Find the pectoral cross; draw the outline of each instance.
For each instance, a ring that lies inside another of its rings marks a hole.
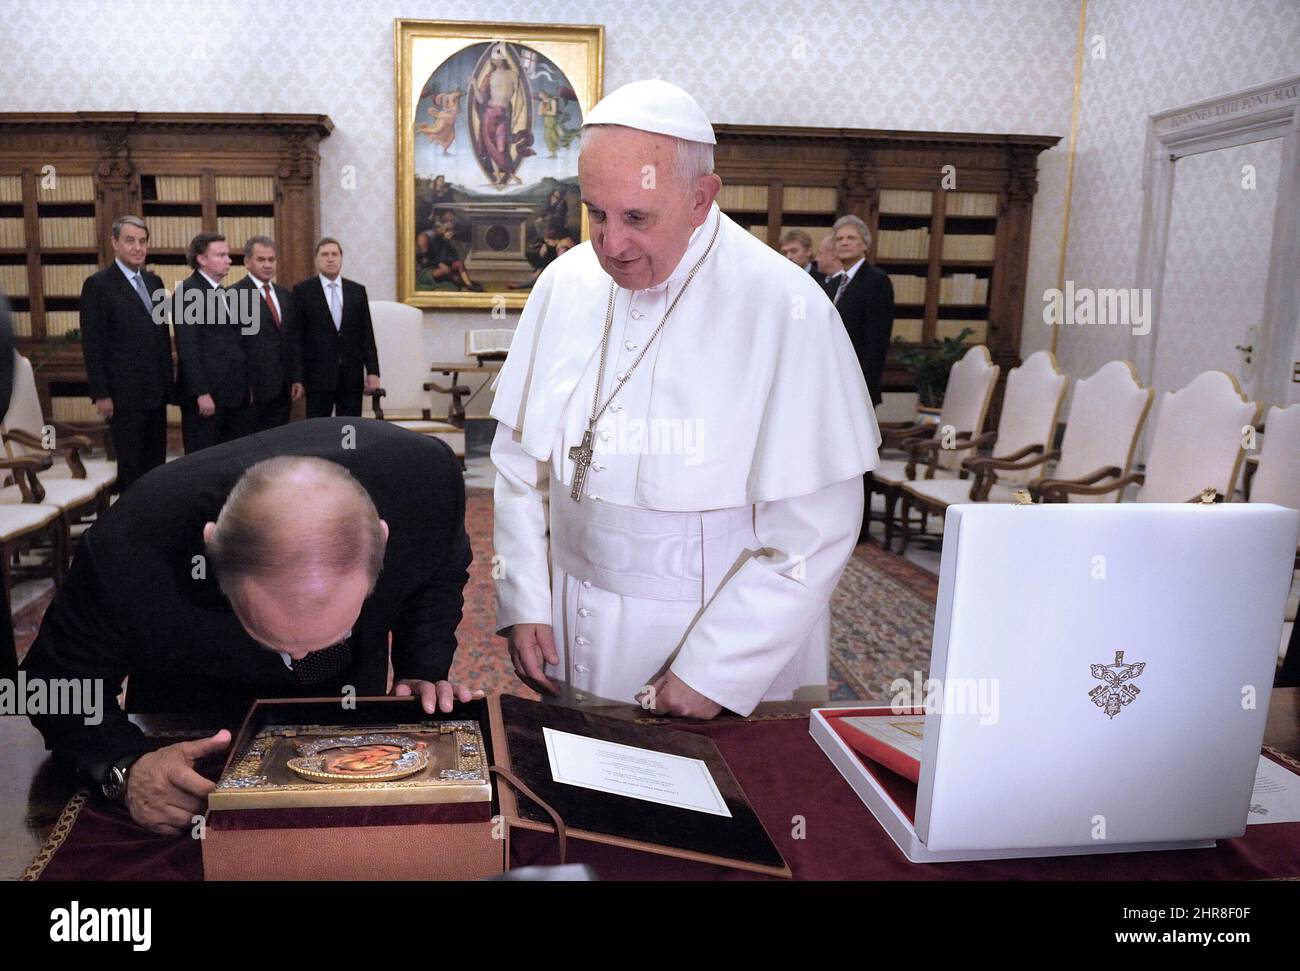
[[[593,440],[592,430],[590,426],[584,434],[581,444],[573,446],[568,450],[568,456],[575,464],[571,494],[571,499],[580,502],[587,472],[591,464],[593,456],[592,440]]]

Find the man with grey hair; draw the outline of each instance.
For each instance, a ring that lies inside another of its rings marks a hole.
[[[852,344],[870,393],[873,406],[881,402],[883,372],[892,332],[894,316],[894,298],[892,285],[887,275],[864,259],[871,243],[871,234],[865,222],[856,215],[845,215],[835,221],[831,236],[836,257],[842,268],[827,279],[825,287],[839,313]]]
[[[561,256],[540,275],[527,303],[494,395],[495,549],[507,567],[497,582],[498,622],[518,675],[546,697],[572,706],[615,701],[685,717],[711,718],[724,708],[747,715],[761,699],[826,698],[829,645],[829,598],[852,551],[862,516],[862,474],[876,465],[879,440],[865,385],[837,316],[809,275],[727,218],[714,203],[722,184],[713,170],[714,133],[705,113],[689,94],[665,81],[626,84],[595,105],[584,120],[578,177],[592,238]]]
[[[260,432],[289,422],[291,403],[303,397],[301,348],[299,330],[298,306],[292,291],[275,282],[278,264],[275,240],[263,235],[249,237],[244,246],[244,264],[248,275],[228,289],[236,296],[238,305],[255,308],[258,315],[257,326],[241,327],[240,336],[244,343],[251,403],[251,430]]]
[[[168,464],[142,480],[84,535],[69,575],[45,614],[40,632],[23,666],[28,678],[104,679],[111,698],[127,679],[128,712],[220,712],[238,719],[255,698],[395,695],[416,697],[428,714],[472,699],[473,691],[448,682],[472,551],[464,527],[465,493],[459,464],[445,444],[383,422],[322,417],[208,448]],[[138,824],[158,833],[187,833],[213,784],[195,772],[194,761],[223,751],[231,739],[226,728],[205,739],[157,747],[113,704],[95,726],[74,715],[32,716],[51,751],[109,799],[123,801]]]
[[[120,493],[151,469],[163,464],[166,457],[166,406],[173,392],[174,381],[169,327],[155,323],[154,311],[166,296],[161,278],[144,268],[148,250],[149,232],[143,219],[128,214],[117,219],[111,228],[111,244],[115,257],[113,264],[86,278],[80,298],[80,326],[89,394],[99,414],[109,425],[117,463],[117,487]]]

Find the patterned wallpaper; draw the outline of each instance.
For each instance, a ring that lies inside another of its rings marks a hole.
[[[606,91],[638,78],[661,76],[690,90],[716,122],[1068,134],[1076,5],[1070,0],[943,0],[781,3],[774,0],[610,0],[598,6],[576,0],[467,2],[452,6],[420,0],[228,2],[211,9],[176,0],[118,0],[112,4],[82,0],[5,0],[0,7],[0,82],[4,110],[99,110],[323,112],[337,125],[322,145],[322,224],[347,245],[346,273],[364,283],[376,299],[395,295],[393,19],[411,18],[605,24],[606,30]],[[1054,279],[1064,192],[1064,147],[1042,155],[1028,293],[1039,292]],[[501,326],[480,312],[430,312],[429,352],[439,358],[462,356],[464,331],[471,326]],[[356,188],[345,189],[339,174],[345,165],[356,166]],[[1027,354],[1050,338],[1035,327]]]
[[[1144,136],[1149,114],[1300,72],[1300,5],[1293,0],[1146,0],[1089,0],[1080,123],[1066,276],[1081,288],[1133,288],[1141,221]],[[1173,298],[1173,309],[1180,317],[1169,344],[1160,339],[1157,392],[1182,385],[1194,370],[1207,322],[1192,309],[1197,303],[1227,305],[1218,276],[1232,268],[1236,296],[1255,279],[1250,261],[1258,259],[1258,242],[1246,239],[1258,224],[1260,196],[1238,191],[1215,198],[1217,233],[1204,213],[1175,218],[1174,229],[1183,218],[1204,224],[1204,231],[1185,236],[1174,256],[1181,272],[1196,272],[1201,290],[1193,299]],[[1066,327],[1059,338],[1058,357],[1070,373],[1083,377],[1111,359],[1128,357],[1128,332],[1124,327]],[[1197,181],[1215,177],[1214,165],[1185,160],[1177,164],[1186,176]],[[1239,163],[1254,160],[1260,179],[1268,179],[1267,149],[1244,149],[1249,158],[1224,160]],[[1100,48],[1104,44],[1105,59],[1091,58],[1091,50]],[[1185,360],[1165,359],[1166,351],[1181,352]]]
[[[717,122],[1069,134],[1078,0],[865,0],[853,4],[764,0],[610,0],[598,6],[574,0],[469,0],[453,7],[424,0],[286,0],[272,4],[233,0],[208,8],[179,0],[5,0],[0,9],[0,100],[3,110],[98,110],[323,112],[337,125],[322,147],[322,227],[347,243],[346,271],[381,299],[395,294],[395,252],[392,21],[400,17],[605,24],[607,90],[640,77],[662,76],[689,89]],[[1106,60],[1087,60],[1068,272],[1081,285],[1126,286],[1135,264],[1139,218],[1142,137],[1147,113],[1293,71],[1300,44],[1300,5],[1291,0],[1090,0],[1088,34],[1106,37]],[[1034,296],[1055,284],[1065,188],[1065,142],[1041,156],[1032,235],[1023,353],[1049,346],[1051,337]],[[1091,328],[1061,334],[1060,357],[1072,373],[1084,374],[1127,350],[1120,335]],[[492,325],[482,312],[431,312],[427,351],[436,357],[460,357],[464,329]],[[340,175],[348,164],[356,169],[356,187],[345,188]]]

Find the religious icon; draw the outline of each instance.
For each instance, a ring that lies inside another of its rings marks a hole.
[[[297,746],[302,755],[288,760],[286,765],[300,776],[315,781],[379,781],[402,778],[420,771],[428,765],[427,743],[411,736],[346,736],[300,742]]]
[[[465,720],[430,721],[426,723],[359,727],[350,726],[268,725],[257,731],[232,757],[209,799],[209,808],[253,808],[287,806],[378,805],[395,803],[481,801],[490,798],[486,751],[479,723]]]
[[[507,293],[506,306],[522,306],[524,294],[550,263],[585,238],[577,175],[577,160],[584,112],[599,99],[603,28],[409,21],[398,21],[399,155],[399,296],[417,306],[497,306]]]

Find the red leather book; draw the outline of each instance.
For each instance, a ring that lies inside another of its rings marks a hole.
[[[866,713],[849,710],[844,715],[827,718],[839,736],[858,754],[875,762],[919,785],[920,767],[919,753],[924,721],[923,714]],[[870,725],[872,732],[858,727]]]

